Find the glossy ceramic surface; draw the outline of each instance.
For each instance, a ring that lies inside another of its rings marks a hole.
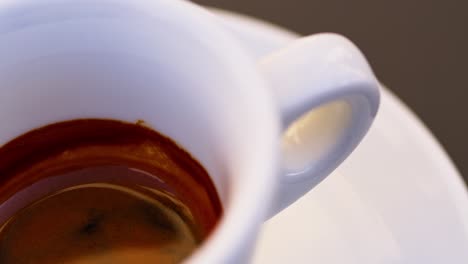
[[[468,263],[468,197],[463,181],[450,160],[436,140],[411,111],[386,89],[382,89],[382,104],[373,127],[360,146],[331,176],[293,205],[266,223],[258,244],[253,263],[319,263],[323,264],[402,263],[447,263],[456,264]],[[222,21],[250,51],[251,56],[258,58],[286,45],[298,36],[257,20],[216,9]]]

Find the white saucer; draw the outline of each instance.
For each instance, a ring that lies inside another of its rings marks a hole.
[[[446,263],[455,264],[468,263],[468,195],[460,176],[439,144],[412,112],[388,91],[384,88],[381,108],[374,125],[362,144],[336,172],[299,201],[265,224],[254,259],[253,263],[312,263],[329,264],[402,263],[417,264]],[[228,12],[216,10],[221,16],[222,20],[248,49],[256,59],[292,41],[297,35],[257,20]]]

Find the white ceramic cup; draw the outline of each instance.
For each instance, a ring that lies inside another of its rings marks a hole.
[[[224,30],[221,22],[207,11],[189,2],[177,0],[3,0],[0,4],[0,145],[32,129],[60,121],[83,118],[107,118],[128,121],[144,120],[151,127],[173,139],[194,156],[207,169],[215,184],[224,208],[224,214],[216,230],[189,259],[186,263],[246,263],[254,247],[255,239],[264,220],[286,207],[316,185],[343,161],[359,143],[371,124],[379,104],[379,85],[363,55],[349,40],[335,34],[321,34],[303,38],[258,62],[253,61],[236,41]]]

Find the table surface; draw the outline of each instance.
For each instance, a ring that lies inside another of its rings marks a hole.
[[[289,1],[277,0],[196,0],[192,2],[239,12],[269,21],[304,35],[322,32],[335,32],[347,36],[360,47],[369,60],[378,78],[406,103],[420,117],[439,140],[454,161],[468,183],[468,101],[468,88],[464,80],[468,75],[468,0],[424,0],[406,1],[402,0],[388,1],[362,0],[293,0]]]

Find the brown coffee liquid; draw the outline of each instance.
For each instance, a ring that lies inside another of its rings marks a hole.
[[[6,203],[19,192],[44,181],[55,181],[55,185],[64,187],[46,191],[42,196],[20,210],[4,223],[0,223],[0,263],[7,264],[33,263],[37,264],[72,263],[116,263],[180,263],[211,233],[222,213],[220,202],[213,184],[203,167],[171,140],[144,126],[109,120],[76,120],[51,125],[29,132],[0,148],[0,203]]]

